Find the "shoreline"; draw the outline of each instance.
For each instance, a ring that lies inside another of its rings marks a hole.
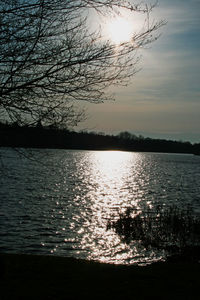
[[[20,254],[4,254],[0,253],[0,299],[4,300],[13,299],[33,299],[37,300],[44,299],[53,299],[57,300],[64,299],[131,299],[196,299],[195,295],[199,292],[200,278],[200,264],[192,262],[182,262],[178,261],[160,262],[145,266],[125,265],[115,265],[64,257]]]
[[[81,151],[115,151],[128,152],[139,153],[137,152],[146,153],[152,153],[171,154],[175,154],[192,155],[199,156],[200,154],[198,154],[193,152],[169,151],[163,150],[163,151],[155,149],[154,150],[136,149],[123,148],[117,147],[119,148],[105,147],[69,147],[62,147],[40,146],[30,145],[26,146],[22,145],[8,144],[10,145],[0,145],[0,149],[14,149],[33,150],[62,150]]]
[[[154,138],[144,137],[140,135],[138,136],[126,131],[115,135],[102,133],[82,131],[79,132],[66,129],[60,129],[55,127],[41,126],[21,126],[17,124],[6,124],[0,123],[0,131],[1,137],[0,146],[30,148],[64,149],[83,150],[95,150],[99,151],[110,150],[115,150],[137,152],[148,152],[171,153],[179,153],[192,154],[200,152],[200,143],[194,143],[187,141],[179,141],[167,139]]]

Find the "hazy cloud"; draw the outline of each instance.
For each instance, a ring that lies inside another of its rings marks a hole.
[[[145,49],[141,51],[143,58],[141,62],[142,71],[138,73],[127,88],[117,88],[113,89],[116,95],[116,102],[95,106],[89,105],[89,109],[91,116],[88,125],[102,131],[112,132],[125,130],[129,130],[133,132],[156,133],[160,136],[180,137],[194,141],[200,141],[200,58],[200,1],[192,0],[159,0],[159,6],[154,13],[154,17],[158,19],[166,19],[168,23],[162,30],[162,34],[159,40],[154,43],[149,49]]]

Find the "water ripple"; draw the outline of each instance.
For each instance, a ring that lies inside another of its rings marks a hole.
[[[136,263],[145,264],[163,258],[164,252],[148,251],[138,242],[133,242],[128,245],[122,242],[118,236],[111,230],[107,230],[107,222],[111,219],[116,219],[128,207],[134,207],[141,209],[152,208],[158,204],[176,203],[181,206],[185,204],[192,204],[196,211],[200,213],[200,158],[190,155],[183,155],[140,153],[135,153],[115,151],[79,151],[57,150],[32,150],[34,157],[43,164],[28,160],[24,157],[19,158],[12,149],[1,149],[0,154],[6,166],[7,175],[0,176],[0,252],[10,252],[52,254],[77,257],[113,263]]]

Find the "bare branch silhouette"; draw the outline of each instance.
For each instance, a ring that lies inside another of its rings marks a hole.
[[[3,0],[0,4],[0,113],[1,119],[24,125],[34,125],[41,123],[49,125],[59,123],[74,126],[85,118],[84,111],[78,110],[74,104],[81,100],[97,103],[103,102],[111,97],[105,92],[108,86],[118,84],[126,84],[137,70],[137,61],[136,50],[156,39],[153,34],[164,22],[158,22],[149,26],[149,14],[153,8],[145,5],[136,5],[126,1],[114,0],[97,1],[83,0],[76,0],[72,1],[66,0]],[[111,13],[118,13],[122,7],[134,13],[146,14],[148,21],[145,28],[134,34],[131,41],[119,45],[116,52],[116,46],[109,41],[103,40],[100,32],[91,32],[87,25],[87,12],[92,9],[100,14]]]

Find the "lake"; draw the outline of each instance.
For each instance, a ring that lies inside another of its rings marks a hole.
[[[151,153],[140,153],[116,151],[82,151],[72,150],[20,149],[0,148],[0,155],[0,252],[13,253],[46,254],[79,258],[119,264],[144,264],[166,258],[164,251],[149,250],[136,241],[129,244],[123,243],[118,235],[112,230],[107,230],[108,221],[117,219],[120,213],[133,206],[139,209],[152,209],[159,204],[165,205],[174,204],[182,207],[188,204],[192,205],[195,213],[200,213],[200,157],[192,155]]]

